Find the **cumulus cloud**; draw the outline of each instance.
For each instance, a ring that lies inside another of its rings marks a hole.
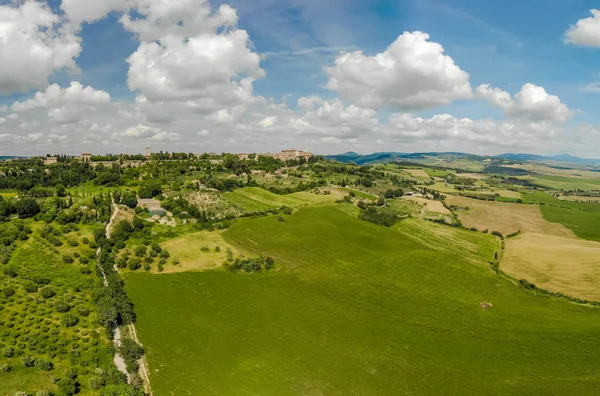
[[[101,90],[97,90],[90,86],[84,87],[80,82],[73,81],[68,88],[61,88],[57,83],[50,86],[43,92],[37,92],[33,98],[22,102],[16,102],[11,106],[12,111],[23,111],[36,108],[46,108],[61,107],[67,104],[80,104],[93,106],[110,102],[111,98],[107,92]]]
[[[166,140],[177,140],[179,137],[179,135],[175,133],[162,130],[159,128],[149,126],[147,125],[139,124],[125,130],[123,136],[139,138],[149,140],[161,141]]]
[[[487,100],[494,106],[503,109],[507,117],[522,118],[533,121],[552,121],[561,123],[565,122],[572,116],[573,112],[562,102],[558,96],[548,94],[544,88],[530,83],[523,85],[519,93],[516,94],[514,98],[507,92],[497,88],[493,88],[488,84],[480,85],[476,90],[478,96]]]
[[[96,106],[110,104],[111,98],[107,92],[100,90],[96,90],[90,86],[84,87],[80,82],[72,82],[68,88],[62,88],[56,84],[51,85],[43,92],[37,92],[33,98],[20,102],[15,102],[11,107],[12,112],[25,112],[29,110],[40,109],[48,109],[48,116],[54,123],[61,124],[71,123],[79,121],[84,114],[84,111],[92,111],[96,110]]]
[[[40,89],[48,86],[48,77],[55,72],[63,69],[76,70],[75,58],[79,56],[81,51],[80,38],[67,26],[63,24],[60,17],[52,12],[50,8],[44,3],[31,0],[27,0],[21,3],[19,2],[0,6],[0,59],[4,60],[0,69],[0,95],[6,94],[26,92],[32,89]]]
[[[180,0],[176,1],[154,0],[135,0],[137,18],[128,13],[121,18],[121,22],[126,29],[137,34],[141,41],[151,41],[160,40],[166,37],[194,37],[206,34],[213,35],[218,29],[236,27],[238,19],[236,11],[230,6],[225,4],[220,7],[217,12],[213,14],[208,0]]]
[[[409,114],[399,113],[390,116],[388,124],[378,129],[377,134],[381,135],[381,141],[396,145],[402,144],[413,149],[427,145],[434,151],[457,151],[476,152],[490,154],[508,149],[517,148],[523,150],[540,149],[540,140],[547,142],[552,141],[558,142],[565,138],[562,128],[551,122],[534,122],[522,120],[508,121],[501,121],[490,119],[483,119],[457,118],[448,114],[440,114],[427,118],[415,117]]]
[[[141,42],[138,48],[127,60],[129,64],[128,84],[131,91],[138,91],[143,98],[140,102],[141,109],[150,117],[155,117],[154,105],[184,108],[204,114],[216,122],[235,122],[257,98],[253,94],[253,82],[266,75],[260,66],[260,56],[254,52],[247,32],[236,27],[237,15],[234,9],[225,4],[213,13],[207,0],[185,0],[174,2],[167,2],[160,0],[138,0],[134,18],[129,12],[120,21],[126,29],[136,34]],[[166,122],[168,117],[162,117]]]
[[[378,126],[379,122],[376,111],[370,109],[362,108],[352,105],[346,106],[339,100],[325,101],[315,109],[308,111],[300,117],[291,118],[288,123],[289,128],[298,133],[306,135],[319,135],[323,137],[331,137],[346,139],[355,139],[361,136],[368,135]]]
[[[103,18],[112,11],[125,11],[134,5],[134,0],[103,0],[99,1],[81,0],[62,0],[60,8],[64,11],[71,21],[78,24],[84,22],[93,22]]]
[[[439,43],[429,41],[429,34],[418,32],[404,32],[385,52],[372,56],[367,56],[361,50],[343,54],[336,58],[334,66],[325,68],[329,78],[326,88],[339,93],[343,98],[363,107],[374,108],[393,107],[403,110],[421,110],[446,105],[456,100],[472,98],[472,90],[469,80],[469,74],[459,68],[450,56],[444,54],[444,49]]]
[[[600,47],[600,10],[592,9],[590,11],[592,15],[591,17],[581,19],[569,28],[565,35],[565,43],[579,46],[592,47]]]

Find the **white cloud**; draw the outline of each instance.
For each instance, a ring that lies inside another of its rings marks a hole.
[[[600,81],[597,80],[600,76],[600,74],[596,76],[595,81],[591,82],[585,86],[581,88],[580,87],[580,92],[589,93],[600,93]]]
[[[475,120],[468,118],[459,118],[446,114],[439,114],[427,119],[402,113],[398,113],[390,116],[388,124],[377,131],[383,136],[382,140],[394,145],[403,144],[415,150],[426,145],[433,151],[451,151],[474,152],[490,154],[498,153],[509,148],[517,148],[523,150],[538,150],[542,148],[540,141],[551,144],[569,138],[563,135],[563,130],[551,122],[533,122],[522,120],[516,120],[511,122],[488,119]]]
[[[60,8],[65,12],[71,21],[78,24],[82,22],[93,22],[103,18],[112,11],[124,11],[134,5],[134,0],[99,0],[95,1],[87,0],[62,0]]]
[[[310,96],[306,97],[300,97],[297,102],[297,106],[301,109],[306,111],[314,109],[315,105],[321,104],[323,103],[323,99],[318,96]]]
[[[488,84],[481,85],[476,89],[477,95],[487,100],[494,106],[503,109],[508,117],[521,118],[533,121],[543,121],[566,122],[573,114],[558,96],[548,94],[544,88],[530,83],[526,83],[522,87],[519,93],[516,93],[514,100],[509,93],[497,88],[493,88]]]
[[[195,37],[208,34],[213,35],[218,29],[236,27],[238,19],[236,11],[228,5],[223,5],[213,14],[208,0],[180,0],[176,1],[156,0],[136,0],[136,14],[141,17],[135,18],[128,13],[121,18],[121,22],[126,29],[137,34],[141,41],[152,41],[161,40],[167,37]]]
[[[48,86],[48,77],[55,72],[64,69],[73,70],[77,69],[74,59],[79,56],[81,50],[80,39],[67,25],[61,24],[61,18],[53,13],[45,3],[30,0],[26,0],[22,3],[0,5],[0,57],[3,61],[0,70],[0,95],[15,93],[26,92],[32,89],[40,89]]]
[[[37,108],[58,108],[68,104],[80,104],[93,106],[108,103],[112,100],[110,96],[107,92],[101,90],[97,90],[89,86],[85,87],[77,81],[73,81],[68,88],[61,88],[57,83],[50,86],[43,92],[37,92],[33,98],[22,102],[15,102],[12,106],[10,110],[20,112]]]
[[[335,66],[326,68],[329,78],[326,88],[340,93],[343,98],[363,107],[374,108],[393,107],[404,110],[422,110],[448,104],[456,100],[472,98],[472,90],[469,80],[469,74],[460,69],[449,56],[445,55],[443,47],[437,43],[429,41],[429,35],[422,32],[405,32],[384,52],[371,57],[357,51],[340,55],[335,61]]]
[[[127,128],[123,134],[123,136],[143,139],[150,140],[160,141],[169,140],[176,140],[179,138],[179,134],[162,130],[159,128],[149,126],[147,125],[139,124],[133,127]]]
[[[294,131],[304,135],[318,135],[349,139],[367,136],[372,133],[379,123],[376,111],[369,109],[361,108],[354,105],[346,106],[339,100],[323,101],[322,105],[313,110],[310,110],[300,117],[291,118],[288,123],[288,127]]]
[[[217,12],[212,12],[207,0],[184,0],[176,2],[166,2],[162,0],[138,0],[136,12],[139,16],[135,19],[128,13],[121,20],[124,27],[137,34],[141,42],[139,47],[127,60],[130,66],[128,74],[128,85],[131,90],[140,92],[139,108],[153,121],[170,122],[177,111],[196,111],[219,123],[233,123],[254,103],[261,100],[253,95],[253,82],[266,75],[260,66],[260,56],[254,52],[247,32],[236,27],[237,15],[234,9],[226,5],[221,6]]]
[[[600,10],[593,9],[589,11],[592,13],[592,17],[584,18],[577,21],[576,24],[571,26],[565,35],[565,43],[579,46],[594,47],[600,47]]]
[[[30,110],[41,109],[47,109],[49,119],[56,124],[63,124],[74,123],[80,120],[85,111],[95,111],[97,106],[102,106],[110,104],[111,100],[110,95],[104,91],[96,90],[91,87],[84,87],[78,82],[72,82],[68,88],[62,88],[56,84],[51,85],[43,92],[37,92],[34,97],[22,102],[15,102],[11,107],[11,111],[23,113]]]
[[[275,123],[276,121],[276,117],[272,116],[267,116],[260,121],[259,120],[258,125],[264,128],[272,127]]]

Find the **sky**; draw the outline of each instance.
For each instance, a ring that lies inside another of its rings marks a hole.
[[[585,0],[225,0],[49,0],[0,0],[0,155],[43,155],[49,153],[142,153],[147,145],[154,151],[213,152],[272,152],[284,149],[305,149],[318,154],[391,151],[400,152],[456,151],[490,155],[512,152],[600,157],[600,115],[596,110],[600,102],[600,13],[597,2]]]

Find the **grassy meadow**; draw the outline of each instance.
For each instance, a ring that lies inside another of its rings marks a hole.
[[[372,225],[334,207],[304,208],[280,223],[275,216],[240,220],[222,235],[227,242],[250,255],[266,254],[276,260],[276,269],[266,273],[244,274],[217,270],[171,274],[127,273],[126,290],[136,305],[138,334],[146,349],[155,395],[187,394],[200,395],[466,395],[542,395],[595,395],[600,384],[600,356],[593,352],[600,347],[600,317],[596,309],[563,302],[522,289],[491,271],[488,264],[499,249],[499,238],[431,223],[413,217],[388,228]],[[482,310],[481,302],[493,303],[493,309]]]
[[[332,203],[343,195],[336,190],[330,191],[330,195],[319,195],[308,192],[301,192],[285,195],[278,195],[257,187],[247,187],[223,194],[224,199],[231,204],[240,208],[244,211],[252,212],[278,208],[282,206],[298,207],[310,205]]]

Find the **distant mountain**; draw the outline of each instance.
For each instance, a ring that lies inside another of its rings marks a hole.
[[[491,157],[478,156],[473,154],[454,152],[432,152],[412,153],[390,152],[381,152],[365,155],[361,155],[354,152],[347,152],[347,153],[336,155],[328,155],[326,158],[346,163],[355,163],[360,165],[382,163],[396,161],[406,161],[425,160],[435,158],[465,158],[475,160],[483,160]]]
[[[375,153],[367,155],[363,155],[353,152],[348,152],[343,154],[326,156],[326,158],[341,162],[348,163],[355,163],[360,165],[367,164],[377,163],[388,162],[400,159],[402,156],[409,155],[405,153],[384,152],[380,153]]]
[[[513,161],[550,161],[574,164],[585,165],[596,165],[600,164],[600,160],[596,159],[584,158],[574,156],[567,154],[563,154],[551,156],[544,156],[528,154],[521,154],[507,153],[496,156],[496,158],[502,158],[507,159]]]
[[[551,156],[545,156],[522,153],[507,153],[495,156],[481,156],[472,154],[457,152],[429,152],[413,153],[391,152],[380,152],[366,155],[362,155],[355,152],[345,152],[347,153],[326,156],[326,158],[345,163],[354,163],[360,165],[383,163],[395,161],[414,161],[431,159],[435,158],[454,159],[463,158],[476,161],[482,161],[488,159],[503,159],[515,162],[523,162],[536,161],[540,162],[549,161],[580,165],[600,165],[600,159],[581,158],[567,154],[563,154]]]

